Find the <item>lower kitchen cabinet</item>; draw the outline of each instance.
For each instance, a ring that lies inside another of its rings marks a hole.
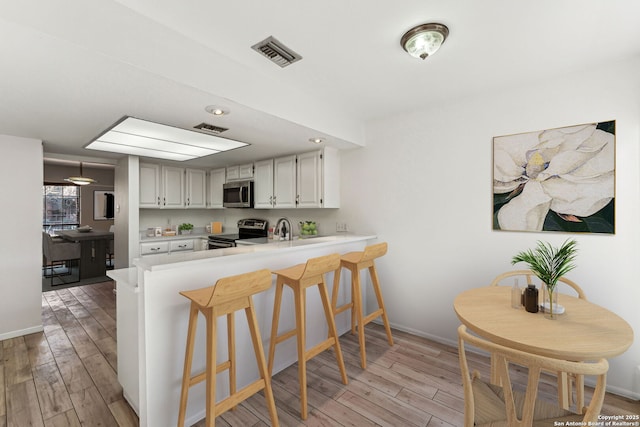
[[[147,255],[157,254],[164,253],[168,253],[169,249],[169,241],[162,241],[160,242],[144,242],[140,244],[140,253],[142,256]]]
[[[193,241],[197,239],[180,239],[176,240],[166,240],[155,242],[140,242],[140,255],[164,254],[176,252],[189,251],[193,251],[197,245]]]

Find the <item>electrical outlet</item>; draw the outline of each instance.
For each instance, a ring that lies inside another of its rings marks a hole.
[[[336,223],[336,231],[339,232],[347,232],[347,224],[345,223]]]

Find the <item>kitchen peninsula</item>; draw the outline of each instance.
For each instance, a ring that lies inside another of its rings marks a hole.
[[[125,397],[140,416],[140,426],[176,425],[181,382],[182,378],[189,308],[189,300],[179,295],[179,291],[197,289],[213,285],[220,278],[266,268],[275,270],[306,262],[310,258],[336,253],[359,251],[376,239],[373,235],[356,236],[346,234],[288,241],[275,241],[271,243],[214,250],[148,256],[134,260],[135,267],[112,271],[108,273],[117,283],[118,376]],[[236,322],[237,384],[239,390],[259,377],[247,325],[243,315]],[[327,331],[326,321],[314,321],[325,317],[318,293],[309,292],[307,296],[307,348],[326,338]],[[273,310],[275,286],[266,292],[253,297],[264,347],[268,348]],[[188,426],[205,417],[204,384],[199,384],[190,390],[186,421]],[[279,345],[275,355],[274,374],[297,361],[295,340],[291,339]],[[196,338],[193,372],[203,371],[205,366],[204,324],[200,322]],[[285,292],[280,323],[280,332],[292,329],[295,324],[292,295]],[[217,379],[216,390],[217,401],[228,396],[228,376],[220,374]],[[336,318],[339,335],[350,329],[350,319],[345,312]],[[218,337],[219,358],[226,358],[226,333],[221,332]],[[338,304],[347,300],[349,286],[341,286]],[[351,280],[348,270],[342,270],[340,282],[347,283]],[[218,323],[219,331],[226,331],[226,321],[223,316]],[[328,285],[332,284],[333,278],[327,276]]]

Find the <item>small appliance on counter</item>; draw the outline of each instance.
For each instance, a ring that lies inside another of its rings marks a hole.
[[[244,239],[266,238],[268,234],[268,221],[263,219],[240,219],[237,224],[238,226],[238,234],[213,234],[208,236],[208,249],[219,249],[232,247],[236,247],[236,241]]]

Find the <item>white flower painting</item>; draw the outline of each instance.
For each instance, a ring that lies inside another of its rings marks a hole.
[[[493,221],[495,230],[528,231],[551,231],[605,233],[614,233],[615,161],[615,120],[498,137],[493,138],[494,167],[493,173],[494,210]]]

